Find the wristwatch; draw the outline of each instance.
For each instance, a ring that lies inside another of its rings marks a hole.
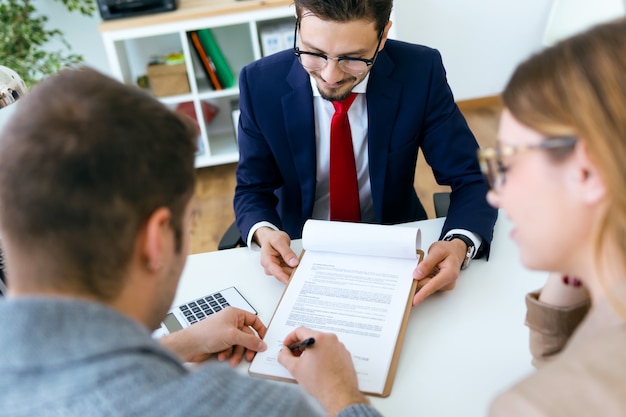
[[[475,247],[473,241],[468,237],[462,234],[452,234],[447,236],[442,240],[446,241],[450,241],[454,239],[460,239],[466,244],[467,248],[466,254],[460,269],[463,270],[467,268],[469,264],[473,257],[475,251]]]

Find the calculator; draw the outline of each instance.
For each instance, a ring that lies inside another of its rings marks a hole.
[[[235,287],[229,287],[222,290],[208,294],[186,303],[172,308],[163,320],[160,328],[154,331],[152,335],[157,338],[182,329],[207,317],[220,311],[228,306],[232,306],[249,312],[256,315],[258,313]]]

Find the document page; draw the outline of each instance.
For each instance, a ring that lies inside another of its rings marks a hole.
[[[252,375],[267,376],[282,379],[293,379],[289,372],[276,361],[286,335],[299,326],[304,326],[325,332],[335,333],[351,353],[358,377],[360,391],[384,396],[393,361],[404,318],[409,310],[413,284],[412,273],[418,262],[416,252],[421,242],[419,230],[415,228],[308,220],[303,231],[303,243],[304,253],[282,297],[271,321],[265,339],[269,347],[265,352],[257,353],[249,369]]]

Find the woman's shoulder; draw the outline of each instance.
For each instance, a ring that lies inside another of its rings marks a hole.
[[[573,346],[569,346],[559,357],[497,397],[492,406],[490,416],[539,416],[566,415],[570,417],[595,415],[612,416],[626,416],[626,337],[626,325],[601,332],[596,332],[593,340],[580,341]]]

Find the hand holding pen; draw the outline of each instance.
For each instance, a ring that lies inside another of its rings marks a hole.
[[[361,394],[358,388],[358,383],[351,355],[335,334],[319,332],[306,328],[300,327],[289,334],[282,343],[288,349],[282,349],[278,356],[278,360],[308,393],[319,399],[330,415],[335,415],[346,406],[357,403],[368,403],[366,397]]]
[[[315,342],[315,340],[313,337],[309,337],[298,342],[293,343],[287,346],[289,350],[295,354],[295,353],[302,352],[307,348],[311,347]]]

